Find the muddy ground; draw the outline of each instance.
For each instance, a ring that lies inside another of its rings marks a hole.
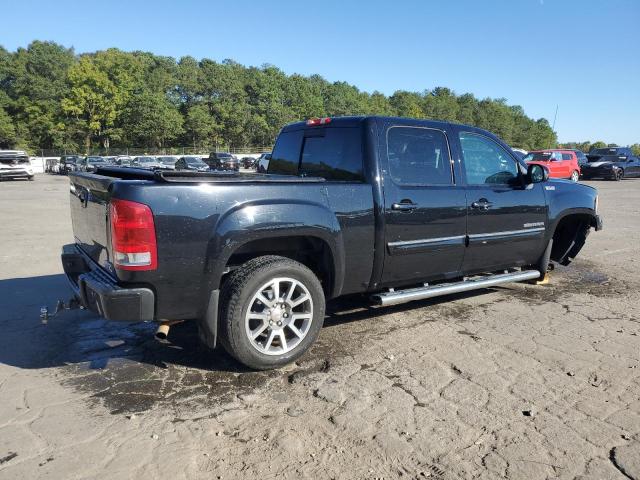
[[[2,182],[0,190],[0,479],[147,478],[321,478],[542,479],[640,479],[640,181],[589,182],[599,188],[605,229],[591,235],[579,259],[571,267],[556,269],[548,286],[514,285],[389,308],[370,308],[358,297],[332,303],[317,345],[296,364],[278,371],[256,373],[247,371],[221,351],[211,353],[199,347],[192,324],[173,327],[168,344],[152,340],[153,325],[105,322],[86,312],[74,311],[41,326],[38,316],[40,307],[68,294],[58,257],[61,244],[71,242],[67,178],[41,175],[33,182]]]

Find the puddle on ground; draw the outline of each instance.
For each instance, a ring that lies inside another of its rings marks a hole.
[[[524,284],[524,288],[518,289],[511,289],[510,293],[526,303],[538,305],[543,303],[564,301],[569,295],[580,294],[586,294],[596,297],[614,297],[625,296],[635,287],[622,280],[610,277],[602,271],[597,264],[584,260],[578,260],[567,266],[557,266],[550,274],[550,284],[537,286]]]
[[[51,363],[66,365],[67,384],[85,393],[97,402],[102,402],[113,414],[141,412],[160,404],[178,407],[216,406],[234,401],[238,395],[252,392],[275,380],[286,388],[292,378],[305,376],[318,371],[327,371],[335,359],[359,353],[357,346],[364,334],[370,340],[383,340],[395,331],[414,327],[425,322],[450,321],[460,324],[472,315],[477,306],[456,300],[487,293],[487,289],[478,291],[390,307],[370,307],[364,297],[351,297],[331,302],[327,309],[327,317],[318,342],[297,364],[277,371],[257,372],[248,370],[225,353],[221,347],[212,352],[198,342],[195,323],[189,322],[172,327],[168,343],[159,343],[153,338],[155,324],[132,324],[102,321],[84,312],[78,322],[67,322],[63,333],[68,342],[65,351]],[[573,293],[587,293],[598,296],[625,294],[629,287],[622,282],[610,278],[598,270],[595,265],[583,261],[567,267],[559,267],[552,274],[552,283],[546,286],[525,286],[521,288],[510,288],[508,294],[526,302],[539,304],[557,300]],[[463,327],[458,334],[478,338]],[[508,301],[507,297],[495,301]]]

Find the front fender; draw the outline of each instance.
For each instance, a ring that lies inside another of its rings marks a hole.
[[[589,186],[575,183],[563,180],[550,181],[545,183],[545,194],[549,209],[549,225],[548,234],[550,238],[560,221],[567,216],[576,214],[587,215],[593,219],[593,225],[597,230],[601,228],[600,220],[596,213],[596,206],[597,190]]]
[[[207,250],[207,269],[211,282],[210,289],[219,288],[220,280],[229,259],[240,247],[254,240],[283,237],[311,237],[320,239],[329,247],[333,263],[333,295],[341,291],[344,279],[344,246],[339,222],[333,212],[320,203],[300,200],[288,200],[280,202],[269,201],[250,201],[239,203],[221,215],[214,227]]]

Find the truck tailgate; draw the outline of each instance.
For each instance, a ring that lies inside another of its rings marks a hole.
[[[110,197],[110,184],[117,179],[98,175],[82,173],[69,173],[70,185],[70,209],[75,243],[95,262],[104,267],[111,258],[111,250],[109,238],[108,210]]]

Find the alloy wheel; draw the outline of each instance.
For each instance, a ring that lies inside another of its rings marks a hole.
[[[313,317],[313,302],[310,292],[304,284],[296,279],[285,277],[273,278],[264,284],[255,292],[250,301],[245,317],[245,332],[252,346],[262,354],[271,355],[280,355],[290,352],[304,339],[309,331]]]

